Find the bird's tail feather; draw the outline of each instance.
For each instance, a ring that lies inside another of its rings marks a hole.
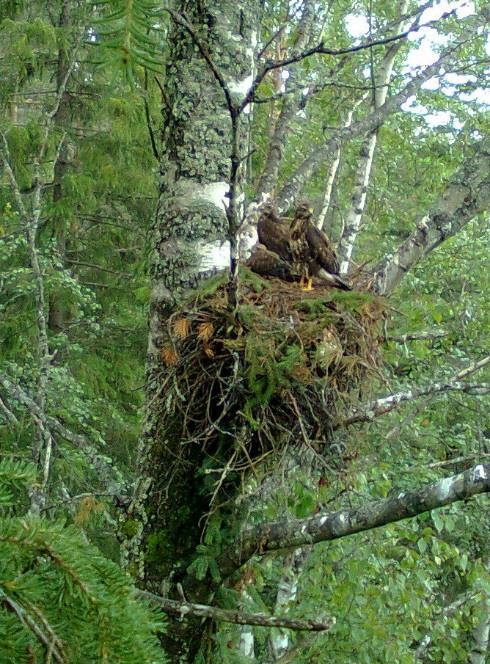
[[[317,275],[319,278],[324,280],[331,284],[335,287],[345,290],[352,290],[352,286],[348,284],[345,280],[338,275],[331,274],[322,268],[320,268]]]

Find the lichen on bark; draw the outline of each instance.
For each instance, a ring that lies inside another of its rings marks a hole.
[[[195,37],[174,19],[170,29],[162,108],[160,191],[157,209],[150,233],[151,256],[149,269],[152,287],[147,368],[147,402],[143,434],[140,442],[137,486],[128,517],[133,527],[123,547],[130,569],[143,575],[145,588],[160,592],[164,578],[184,582],[185,571],[199,542],[199,520],[203,512],[203,496],[196,470],[200,466],[201,454],[198,445],[192,448],[192,462],[176,466],[173,462],[180,440],[167,426],[159,405],[165,397],[165,368],[161,355],[169,318],[175,305],[185,293],[222,264],[229,233],[226,209],[231,167],[232,136],[230,115],[223,90],[200,52],[196,39],[201,43],[224,78],[233,96],[241,94],[244,83],[252,75],[255,40],[260,13],[260,2],[228,2],[221,0],[204,0],[198,3],[181,0],[175,3],[175,9],[192,27]],[[191,661],[199,644],[202,628],[199,621],[186,620],[171,625],[164,645],[173,661]],[[187,589],[194,600],[205,598],[205,588]],[[245,136],[240,132],[239,143],[245,149]]]

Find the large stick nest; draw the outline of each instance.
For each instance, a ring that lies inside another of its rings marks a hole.
[[[308,446],[323,455],[328,454],[333,430],[345,413],[359,397],[368,376],[379,373],[380,322],[384,311],[383,301],[368,293],[339,291],[318,283],[312,292],[301,291],[297,284],[289,284],[277,279],[263,279],[243,268],[240,273],[240,303],[234,315],[228,310],[225,278],[215,278],[205,283],[168,321],[168,340],[161,350],[163,377],[159,397],[165,439],[180,441],[176,463],[185,463],[200,458],[206,473],[222,472],[222,478],[236,477],[236,473],[255,468],[259,461],[294,443]]]

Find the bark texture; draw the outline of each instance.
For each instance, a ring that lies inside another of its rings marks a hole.
[[[374,269],[373,288],[377,294],[389,295],[403,278],[404,274],[443,242],[460,231],[478,214],[489,209],[490,205],[490,139],[486,137],[469,150],[466,158],[459,170],[452,177],[441,195],[430,211],[417,225],[415,229],[405,241],[391,254],[385,257]]]
[[[301,73],[297,62],[288,69],[289,76],[285,84],[285,95],[277,122],[271,137],[263,171],[257,189],[256,196],[259,200],[263,194],[270,194],[274,191],[289,131],[299,107],[302,94],[300,87]],[[304,50],[311,38],[312,27],[314,19],[314,3],[310,0],[305,0],[302,15],[298,28],[298,33],[293,55]]]
[[[230,266],[229,226],[226,213],[230,183],[232,142],[231,119],[223,88],[203,55],[203,48],[222,77],[235,104],[244,97],[252,79],[257,22],[260,14],[259,2],[226,2],[211,0],[197,3],[182,1],[176,3],[169,39],[170,58],[166,69],[162,114],[160,181],[160,196],[151,235],[152,253],[150,271],[152,286],[147,367],[147,408],[139,455],[138,487],[123,530],[126,540],[123,547],[133,572],[143,575],[145,589],[174,596],[177,584],[182,584],[189,601],[206,601],[209,589],[189,578],[186,572],[200,539],[207,498],[197,471],[203,460],[198,445],[189,452],[185,462],[178,464],[180,441],[166,426],[161,405],[165,397],[165,368],[161,355],[170,314],[181,296],[205,277]],[[171,620],[164,643],[171,662],[193,661],[200,644],[204,625],[198,617]],[[244,132],[237,139],[245,145]]]
[[[340,274],[348,273],[354,247],[361,225],[364,212],[366,207],[368,188],[371,176],[379,128],[375,128],[365,139],[360,151],[350,209],[348,211],[344,228],[339,244],[338,249],[340,264]],[[378,109],[385,103],[391,78],[395,57],[403,43],[399,41],[390,45],[380,63],[379,72],[372,71],[372,77],[375,87],[373,93],[373,109]],[[402,16],[407,12],[408,0],[401,0],[398,6],[398,17]],[[402,31],[402,18],[395,23],[393,31],[397,33]]]
[[[245,530],[241,539],[235,547],[231,547],[221,558],[220,565],[223,574],[230,573],[257,553],[263,554],[288,548],[305,546],[324,541],[330,541],[415,516],[424,512],[450,504],[458,500],[465,500],[475,495],[490,491],[490,464],[480,464],[462,473],[444,479],[411,492],[406,492],[381,500],[365,504],[357,508],[339,510],[333,513],[319,514],[309,518],[298,520],[287,520],[261,524],[255,527]]]
[[[342,127],[335,131],[326,143],[316,149],[302,161],[279,192],[276,198],[279,207],[283,210],[291,207],[304,185],[312,175],[331,155],[336,153],[340,142],[351,140],[359,136],[365,136],[383,123],[388,116],[399,111],[401,107],[411,96],[415,94],[426,81],[438,74],[442,67],[449,61],[454,52],[454,46],[443,51],[437,62],[428,66],[415,76],[411,80],[400,92],[389,97],[384,104],[348,127]]]

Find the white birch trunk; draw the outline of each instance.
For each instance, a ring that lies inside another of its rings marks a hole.
[[[356,174],[351,206],[347,214],[344,229],[338,247],[341,274],[346,274],[349,269],[353,251],[361,225],[366,205],[368,188],[371,175],[378,134],[378,126],[366,138],[361,148],[359,161]],[[379,71],[374,78],[375,87],[374,94],[374,110],[378,109],[385,103],[392,74],[395,57],[401,46],[401,42],[392,45],[387,51],[381,63]],[[407,12],[408,0],[402,0],[398,9],[398,16],[402,16]],[[401,19],[394,27],[395,33],[404,30]]]
[[[326,216],[329,210],[331,202],[333,187],[340,163],[341,153],[341,144],[339,143],[336,148],[333,160],[328,171],[322,208],[318,216],[317,223],[318,228],[323,229],[325,224]],[[363,95],[354,105],[349,111],[344,126],[346,129],[350,127],[354,113],[361,103],[366,99],[366,95]]]
[[[284,569],[281,581],[279,582],[274,613],[276,615],[287,615],[288,606],[296,600],[298,589],[299,578],[303,570],[304,564],[308,554],[308,550],[304,548],[297,548],[284,560]],[[277,661],[284,656],[291,646],[290,631],[286,630],[276,630],[278,631],[271,633],[269,644],[273,663]]]
[[[409,270],[443,242],[463,229],[474,217],[490,209],[490,139],[487,137],[472,146],[459,170],[452,176],[445,189],[428,214],[421,219],[414,230],[405,241],[401,243],[395,251],[385,257],[373,270],[372,287],[375,292],[382,295],[389,295]]]
[[[471,636],[472,640],[472,649],[470,653],[469,660],[469,664],[486,664],[489,643],[490,629],[490,597],[488,597],[481,603],[485,613],[478,625],[474,629]]]

